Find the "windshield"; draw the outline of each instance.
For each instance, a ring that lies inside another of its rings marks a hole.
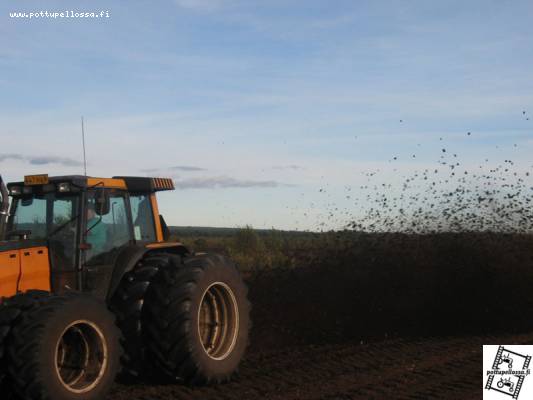
[[[13,198],[10,218],[8,225],[8,231],[23,230],[31,231],[29,239],[47,239],[53,268],[57,270],[73,270],[76,265],[76,254],[78,235],[78,230],[80,199],[78,195],[50,193],[29,197]]]
[[[58,195],[54,192],[41,195],[36,195],[32,197],[14,198],[13,203],[12,214],[10,218],[9,230],[28,230],[32,232],[30,238],[35,239],[45,239],[59,231],[70,228],[66,225],[64,229],[61,227],[65,225],[73,224],[70,229],[75,228],[78,209],[79,197],[74,195]]]

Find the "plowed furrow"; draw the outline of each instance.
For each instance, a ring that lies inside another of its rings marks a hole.
[[[253,354],[243,363],[240,376],[228,384],[204,388],[189,388],[181,385],[153,386],[145,385],[123,386],[117,385],[111,398],[117,400],[210,400],[237,400],[258,399],[281,400],[332,400],[393,398],[400,400],[429,399],[472,399],[481,397],[481,365],[483,344],[506,343],[532,343],[533,335],[517,335],[500,337],[492,336],[461,338],[438,338],[419,340],[393,340],[368,344],[345,344],[301,347],[262,354]]]

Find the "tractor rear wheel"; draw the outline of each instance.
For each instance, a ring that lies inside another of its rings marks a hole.
[[[125,274],[118,288],[111,301],[111,309],[115,313],[117,320],[117,324],[121,331],[122,335],[121,341],[124,352],[121,360],[122,364],[121,379],[126,381],[143,374],[143,353],[144,349],[142,337],[141,314],[144,302],[146,292],[150,284],[150,282],[160,269],[168,265],[168,255],[163,253],[159,254],[149,255],[137,263],[133,270]]]
[[[108,310],[105,304],[89,296],[74,293],[58,296],[50,296],[41,306],[23,313],[18,321],[14,324],[8,342],[9,373],[14,391],[22,398],[34,400],[100,400],[105,398],[113,383],[120,365],[120,353],[119,332],[115,325],[113,314]]]
[[[156,372],[173,381],[179,380],[192,385],[200,384],[219,383],[229,380],[237,369],[248,343],[250,305],[247,299],[247,289],[234,264],[224,257],[216,255],[197,255],[188,257],[172,257],[168,268],[164,268],[156,275],[147,292],[143,314],[143,330],[146,346],[146,356]]]

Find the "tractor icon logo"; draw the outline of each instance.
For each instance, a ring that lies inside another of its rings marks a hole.
[[[499,361],[498,364],[498,370],[500,365],[505,363],[508,364],[508,368],[512,370],[513,360],[510,356],[508,352],[507,355],[502,356]]]
[[[497,387],[501,389],[505,387],[509,387],[508,388],[509,393],[513,393],[514,389],[514,382],[512,382],[510,378],[505,379],[502,377],[497,383]]]
[[[498,347],[491,370],[487,370],[488,376],[485,387],[486,390],[499,392],[504,399],[505,395],[513,399],[518,399],[525,379],[530,373],[529,365],[531,360],[531,356],[518,353],[502,346]]]

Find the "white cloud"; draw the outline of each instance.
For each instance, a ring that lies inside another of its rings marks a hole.
[[[19,154],[9,153],[11,154],[0,154],[0,162],[8,160],[12,160],[25,161],[32,165],[41,165],[56,164],[68,167],[72,167],[84,165],[81,161],[66,157],[48,156],[30,156]]]
[[[175,185],[177,189],[209,189],[242,188],[272,188],[287,185],[271,180],[249,180],[241,179],[225,176],[219,176],[217,177],[211,177],[195,178],[180,180],[175,180]]]
[[[272,169],[277,170],[301,170],[305,168],[303,167],[298,165],[292,164],[290,165],[283,165],[273,166]]]
[[[205,168],[194,166],[185,165],[181,165],[179,166],[175,166],[164,168],[152,168],[140,169],[141,172],[149,173],[153,173],[157,172],[160,173],[166,171],[171,171],[192,172],[198,172],[207,171],[207,169]]]

